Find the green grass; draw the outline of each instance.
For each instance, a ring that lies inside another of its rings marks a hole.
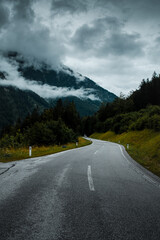
[[[8,162],[12,161],[25,159],[29,158],[29,148],[20,148],[16,149],[13,148],[9,149],[0,149],[0,162]],[[75,143],[69,143],[62,146],[51,146],[33,147],[32,150],[32,157],[37,157],[47,155],[64,151],[71,149],[77,148]],[[79,137],[78,142],[78,147],[82,147],[91,144],[91,142],[81,137]]]
[[[126,149],[132,158],[138,162],[146,168],[155,174],[159,176],[160,176],[160,132],[156,132],[152,130],[144,129],[146,130],[140,131],[133,131],[120,134],[116,135],[116,134],[110,131],[105,133],[95,133],[90,136],[90,137],[103,140],[119,143],[125,146],[125,148],[128,143],[129,145],[129,149]]]

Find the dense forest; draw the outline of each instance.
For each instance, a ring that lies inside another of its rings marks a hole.
[[[153,129],[156,131],[160,131],[160,75],[154,73],[151,80],[142,80],[138,90],[133,91],[128,97],[121,96],[111,103],[103,104],[102,105],[97,113],[92,116],[89,116],[81,118],[76,109],[74,102],[68,103],[64,103],[60,100],[58,100],[56,106],[45,110],[41,114],[38,109],[34,109],[32,113],[27,116],[24,120],[18,119],[15,125],[4,128],[2,132],[1,131],[0,147],[18,147],[32,145],[38,145],[36,146],[46,145],[63,144],[76,141],[79,135],[89,135],[95,132],[104,132],[111,130],[117,133],[121,133],[133,130]]]
[[[129,97],[125,97],[122,95],[113,102],[114,103],[103,104],[95,115],[91,117],[87,117],[82,121],[84,122],[83,126],[83,130],[88,136],[94,132],[105,132],[111,130],[116,133],[120,133],[125,132],[131,130],[142,130],[146,128],[149,129],[153,129],[156,131],[160,131],[160,75],[158,75],[154,72],[151,80],[147,79],[142,81],[138,89],[130,93]]]
[[[50,108],[43,111],[43,113],[39,113],[39,111],[36,107],[31,114],[29,114],[22,122],[19,118],[14,126],[9,126],[3,129],[1,133],[0,147],[15,147],[13,148],[31,145],[41,146],[42,145],[58,145],[77,141],[77,138],[80,134],[81,119],[77,111],[73,102],[67,104],[63,104],[61,100],[58,100],[56,105],[54,108]]]

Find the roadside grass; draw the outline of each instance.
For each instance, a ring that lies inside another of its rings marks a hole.
[[[152,130],[144,129],[146,130],[140,131],[133,131],[120,134],[117,134],[117,135],[113,132],[109,131],[105,133],[94,133],[89,137],[94,138],[109,141],[118,143],[123,145],[132,158],[149,170],[155,174],[159,176],[160,176],[160,132],[156,132]],[[129,144],[129,149],[127,149],[127,144]]]
[[[12,148],[4,149],[0,149],[0,162],[7,162],[24,159],[37,157],[47,155],[56,153],[64,151],[71,149],[82,147],[91,144],[91,141],[85,139],[81,137],[79,137],[78,140],[78,146],[76,146],[76,143],[71,143],[65,144],[61,146],[56,146],[58,145],[52,146],[46,146],[36,147],[38,146],[32,147],[32,155],[33,156],[29,157],[29,148],[18,148],[16,149]]]

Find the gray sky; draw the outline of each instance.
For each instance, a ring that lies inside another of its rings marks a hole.
[[[50,64],[55,68],[62,63],[77,72],[90,78],[103,87],[113,92],[118,95],[122,92],[126,94],[137,88],[143,78],[150,78],[155,70],[159,73],[160,53],[160,0],[155,0],[82,0],[5,0],[0,0],[0,48],[1,52],[10,50],[19,52],[29,58],[33,58],[45,61]]]

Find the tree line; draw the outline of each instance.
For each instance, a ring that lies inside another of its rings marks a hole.
[[[54,108],[46,109],[41,114],[37,108],[34,109],[32,113],[27,116],[24,120],[18,119],[15,125],[4,128],[1,134],[0,147],[15,147],[13,148],[31,145],[35,145],[39,146],[44,145],[58,145],[67,143],[77,141],[77,139],[80,134],[81,120],[79,115],[76,109],[74,102],[63,104],[62,100],[58,100]]]
[[[95,132],[105,132],[109,130],[113,131],[116,133],[121,133],[132,130],[154,129],[156,131],[160,131],[160,75],[154,73],[151,79],[143,80],[142,81],[138,89],[130,93],[128,97],[121,96],[111,103],[103,104],[98,111],[92,116],[80,117],[76,109],[74,102],[67,103],[63,103],[62,100],[58,100],[54,108],[50,108],[41,113],[37,108],[23,120],[18,119],[15,125],[2,129],[0,140],[0,147],[18,147],[32,145],[47,145],[64,144],[68,142],[72,142],[77,141],[78,136],[83,135],[89,135]]]
[[[138,89],[130,93],[129,97],[124,97],[123,94],[113,102],[112,103],[102,104],[99,110],[95,115],[90,117],[86,117],[84,121],[84,130],[88,136],[89,135],[95,132],[105,132],[109,130],[113,131],[116,133],[121,133],[132,130],[142,130],[146,128],[150,129],[154,129],[156,131],[160,131],[160,75],[156,75],[155,71],[150,81],[149,79],[145,80],[143,79]]]

